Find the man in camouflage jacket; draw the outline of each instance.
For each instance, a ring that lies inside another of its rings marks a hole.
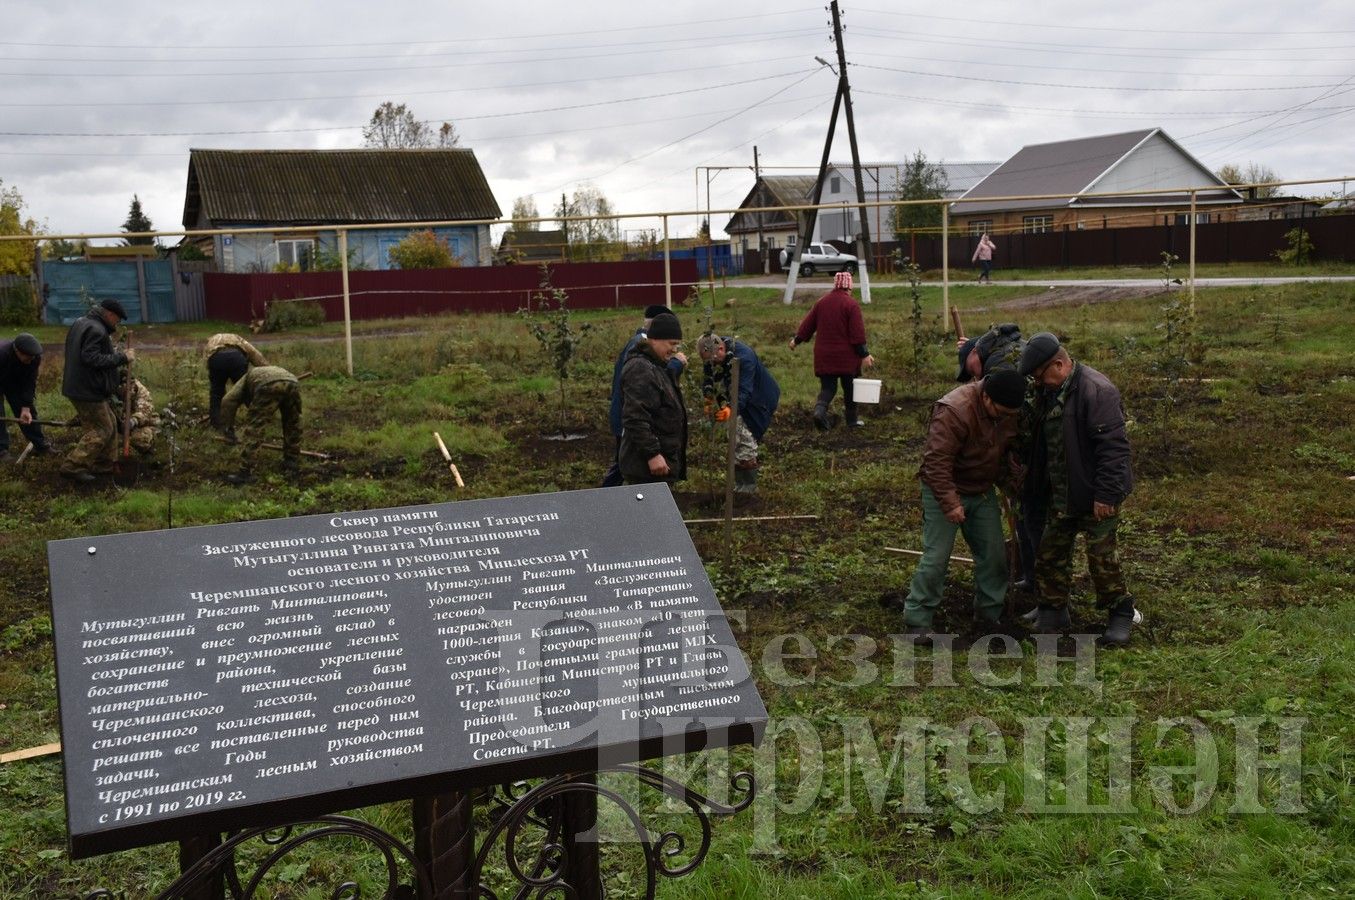
[[[250,408],[247,427],[239,440],[241,455],[241,471],[226,477],[233,484],[243,484],[253,480],[252,468],[264,438],[264,429],[276,410],[282,419],[283,470],[293,472],[299,469],[302,419],[302,405],[298,378],[279,366],[262,366],[250,368],[222,400],[218,428],[229,435],[233,432],[238,409],[242,404]]]

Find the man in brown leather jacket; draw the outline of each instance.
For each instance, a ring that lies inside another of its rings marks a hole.
[[[1016,416],[1025,396],[1026,380],[1013,371],[999,371],[952,390],[934,405],[919,472],[923,511],[923,553],[903,605],[907,630],[922,642],[930,640],[934,614],[941,601],[945,575],[957,528],[962,532],[974,558],[975,613],[983,627],[997,626],[1004,605],[1008,576],[1000,511],[994,487],[1007,471],[1006,452],[1016,433]]]

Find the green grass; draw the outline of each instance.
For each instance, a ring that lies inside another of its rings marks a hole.
[[[861,431],[816,433],[808,419],[816,386],[808,348],[785,347],[806,305],[783,307],[778,289],[717,288],[715,309],[680,310],[693,339],[703,318],[753,344],[780,381],[784,399],[764,445],[760,514],[818,514],[818,522],[737,524],[728,567],[721,527],[690,529],[771,711],[775,741],[667,763],[676,774],[695,761],[756,771],[761,794],[751,810],[717,823],[709,860],[692,876],[660,885],[660,896],[677,898],[1112,897],[1348,896],[1355,881],[1353,795],[1355,731],[1355,458],[1355,318],[1349,289],[1341,284],[1200,290],[1197,323],[1205,354],[1179,386],[1158,377],[1163,298],[1000,311],[995,305],[1039,293],[1000,285],[983,290],[983,321],[1014,317],[1027,333],[1050,328],[1121,387],[1131,419],[1137,481],[1121,525],[1121,562],[1149,622],[1126,652],[1097,654],[1092,684],[1075,684],[1071,665],[1043,684],[1033,653],[991,667],[1019,684],[987,685],[955,654],[954,687],[937,683],[930,653],[920,654],[913,680],[893,638],[903,625],[878,599],[905,590],[914,562],[880,548],[920,545],[916,474],[927,405],[954,384],[954,342],[940,334],[940,290],[923,289],[928,352],[914,372],[907,288],[880,289],[865,315],[885,394]],[[156,327],[165,350],[148,351],[138,365],[159,403],[173,399],[181,427],[172,479],[165,448],[134,488],[73,492],[41,464],[0,483],[0,753],[59,740],[46,580],[45,541],[115,531],[221,522],[594,486],[612,453],[605,422],[612,358],[634,328],[635,312],[596,311],[570,384],[564,422],[585,440],[556,443],[558,383],[518,317],[466,315],[357,324],[354,380],[346,377],[340,325],[271,337],[268,354],[293,370],[315,372],[303,385],[308,446],[334,458],[308,462],[299,480],[272,474],[245,490],[221,484],[236,457],[199,428],[207,391],[192,344],[214,325]],[[139,897],[163,888],[177,869],[169,844],[77,862],[67,859],[60,760],[52,757],[0,766],[0,898],[76,896],[99,885]],[[289,858],[268,896],[325,898],[351,872],[369,897],[381,894],[375,860],[348,845],[320,842]],[[1249,784],[1241,727],[1258,718],[1263,752],[1276,752],[1279,719],[1301,719],[1302,811],[1280,811],[1286,784],[1274,770],[1259,773],[1260,813],[1232,811]],[[1089,717],[1087,802],[1108,804],[1113,722],[1128,719],[1129,782],[1114,812],[1075,815],[1034,809],[1035,797],[1062,804],[1077,717]],[[692,472],[683,501],[692,516],[718,515],[722,437],[693,416]],[[1213,793],[1191,814],[1189,781],[1166,771],[1201,760],[1190,731],[1158,727],[1176,716],[1202,722],[1218,760]],[[953,567],[940,625],[968,629],[970,572]],[[634,848],[620,848],[610,896],[637,897]],[[38,405],[53,418],[65,417],[57,365],[43,370]],[[395,803],[358,813],[409,840],[408,808]],[[1085,570],[1075,578],[1075,621],[1096,629]],[[468,482],[458,493],[431,438],[437,429]],[[992,745],[953,732],[977,715],[995,730]],[[905,728],[913,717],[931,723],[914,751]],[[723,781],[696,773],[693,785],[718,797]],[[996,810],[980,813],[971,801],[1001,792]],[[648,804],[646,818],[669,825],[671,811]],[[914,765],[889,766],[899,740]],[[972,792],[956,780],[967,749]],[[1046,732],[1031,732],[1033,716],[1060,720]],[[698,380],[684,382],[694,414],[699,407]]]

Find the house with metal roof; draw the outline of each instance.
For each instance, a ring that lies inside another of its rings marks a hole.
[[[497,261],[504,264],[535,263],[554,261],[569,261],[569,247],[565,231],[561,229],[510,229],[502,237],[497,254]]]
[[[984,232],[1010,233],[1170,224],[1187,219],[1191,190],[1195,192],[1197,223],[1233,219],[1244,198],[1159,128],[1148,129],[1025,146],[963,194],[951,209],[952,225],[973,234]],[[1121,197],[1103,195],[1125,192]]]
[[[816,175],[761,176],[741,205],[741,209],[762,206],[802,205],[811,201]],[[863,192],[867,202],[895,200],[908,161],[861,163]],[[854,242],[859,231],[859,210],[855,206],[839,210],[820,210],[811,242],[831,241]],[[855,204],[858,200],[852,164],[848,162],[830,163],[819,203]],[[947,197],[959,197],[995,168],[998,162],[939,162],[948,182]],[[769,249],[776,250],[795,243],[801,222],[785,214],[764,213],[762,227]],[[734,252],[743,253],[757,246],[758,214],[738,212],[725,227]],[[889,209],[882,207],[869,208],[868,223],[873,237],[891,239]]]
[[[388,251],[411,232],[430,228],[464,265],[491,265],[493,251],[488,224],[472,224],[477,220],[497,219],[502,214],[473,151],[461,148],[435,149],[234,150],[191,149],[182,225],[189,229],[259,229],[302,226],[302,231],[220,234],[199,245],[215,259],[220,271],[235,272],[309,269],[318,252],[338,252],[335,226],[356,224],[382,226],[348,231],[348,247],[354,266],[371,269],[392,269]]]

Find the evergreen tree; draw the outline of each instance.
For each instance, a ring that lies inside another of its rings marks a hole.
[[[153,222],[143,212],[138,196],[134,194],[127,218],[121,226],[124,233],[150,232],[154,230]],[[146,245],[153,246],[158,246],[157,239],[147,236],[129,237],[122,242],[126,246]]]

